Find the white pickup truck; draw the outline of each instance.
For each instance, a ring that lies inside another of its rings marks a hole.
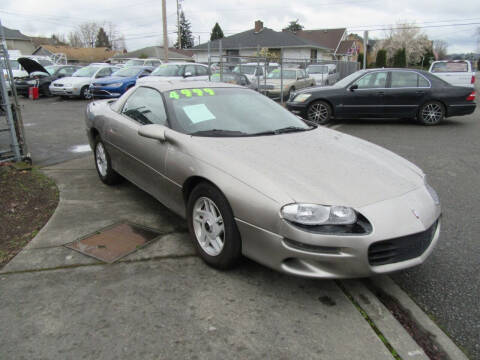
[[[473,70],[470,62],[465,60],[446,60],[444,61],[434,61],[430,67],[429,72],[434,74],[444,80],[455,86],[474,87],[475,81],[475,73]]]

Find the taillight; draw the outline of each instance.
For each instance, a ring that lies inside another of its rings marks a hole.
[[[468,101],[474,101],[476,96],[476,94],[474,90],[466,99]]]
[[[475,75],[472,75],[471,80],[471,84],[474,84],[475,82]]]

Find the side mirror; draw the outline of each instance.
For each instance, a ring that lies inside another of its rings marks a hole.
[[[184,77],[188,77],[192,76],[192,73],[190,72],[185,72]]]
[[[150,74],[142,74],[138,77],[141,78],[148,76]]]
[[[353,92],[354,90],[358,89],[358,84],[354,84],[350,86],[349,89],[349,90]]]
[[[148,138],[158,140],[161,142],[165,142],[166,140],[166,127],[163,126],[158,124],[151,124],[147,125],[144,125],[138,128],[138,135]]]

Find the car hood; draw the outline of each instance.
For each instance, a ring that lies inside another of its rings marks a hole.
[[[85,84],[86,84],[90,83],[91,79],[90,77],[64,77],[54,81],[54,83],[60,83],[64,84],[66,83],[74,85]]]
[[[249,185],[280,204],[291,202],[301,202],[331,205],[342,205],[356,208],[400,196],[424,185],[424,174],[418,167],[401,157],[381,147],[354,137],[322,127],[311,131],[270,136],[229,138],[191,137],[191,155]]]
[[[30,74],[34,72],[40,72],[45,73],[49,75],[48,71],[40,64],[36,61],[28,58],[22,57],[23,58],[18,58],[17,60],[26,71]]]

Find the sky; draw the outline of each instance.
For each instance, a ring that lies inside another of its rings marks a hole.
[[[218,21],[226,36],[253,28],[255,20],[263,20],[264,26],[279,31],[291,21],[296,19],[307,29],[316,29],[346,27],[348,31],[363,35],[363,30],[369,30],[369,38],[380,39],[386,34],[385,30],[399,23],[414,22],[433,40],[443,40],[448,42],[448,53],[471,52],[480,52],[480,21],[480,1],[463,1],[459,3],[452,0],[298,0],[291,1],[273,0],[179,0],[186,17],[190,22],[196,43],[208,41],[213,24]],[[76,5],[72,1],[58,0],[2,0],[0,6],[0,19],[4,26],[20,30],[24,34],[34,36],[49,36],[53,33],[67,34],[80,24],[87,21],[112,22],[125,37],[128,50],[132,50],[162,43],[162,0],[138,0],[134,2],[130,0],[83,0]],[[170,43],[175,42],[176,18],[176,0],[167,0],[167,20]]]

